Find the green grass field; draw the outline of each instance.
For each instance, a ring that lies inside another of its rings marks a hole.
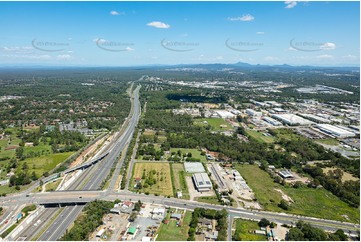
[[[255,128],[255,125],[253,124],[247,124],[247,126],[251,129]]]
[[[26,155],[32,152],[37,153],[37,152],[41,154],[48,154],[52,153],[51,146],[47,144],[40,143],[38,146],[30,147],[24,147],[24,155]]]
[[[284,187],[279,184],[274,183],[269,175],[258,167],[254,165],[236,165],[236,168],[244,178],[255,193],[256,197],[262,206],[267,210],[281,212],[285,212],[302,215],[349,222],[358,222],[360,217],[359,216],[360,210],[349,206],[349,205],[342,201],[331,193],[324,189],[302,188],[295,189],[297,188]],[[282,210],[278,205],[282,198],[280,193],[273,189],[279,189],[292,198],[294,202],[289,211]],[[347,215],[350,220],[348,220],[342,215]]]
[[[26,162],[29,168],[30,175],[34,170],[38,177],[42,176],[44,172],[48,172],[55,168],[56,166],[64,161],[74,153],[75,152],[66,152],[64,153],[60,153],[52,154],[45,156],[32,158],[28,158],[22,161],[21,161],[19,165],[21,166]]]
[[[174,180],[174,189],[175,187],[176,191],[181,190],[182,192],[182,198],[185,199],[189,199],[190,197],[188,189],[185,178],[185,172],[184,167],[182,163],[171,163],[171,168],[173,172],[174,177],[173,182]]]
[[[47,191],[55,191],[57,187],[58,187],[62,180],[63,179],[57,179],[59,180],[55,180],[45,185],[46,192]]]
[[[184,219],[183,217],[182,225],[178,227],[175,220],[170,221],[167,225],[162,223],[159,228],[158,233],[157,241],[186,241],[188,237],[188,235],[189,225],[192,217],[192,213],[188,211],[189,212],[186,212]],[[169,214],[167,214],[167,218],[169,218]]]
[[[257,222],[239,219],[236,219],[234,223],[235,229],[234,235],[233,236],[233,240],[240,241],[267,241],[267,239],[266,235],[260,235],[252,233],[251,232],[251,231],[258,230],[260,229],[257,223]]]
[[[328,139],[320,139],[316,140],[316,143],[320,143],[328,145],[335,145],[335,146],[339,145],[340,142],[336,139],[330,138]]]
[[[278,139],[295,140],[296,140],[300,137],[303,137],[297,134],[293,133],[293,131],[288,129],[274,129],[273,131],[275,132]]]
[[[4,194],[17,193],[25,190],[30,187],[29,186],[29,185],[24,186],[20,186],[20,190],[16,190],[15,187],[15,186],[10,187],[7,185],[3,186],[0,186],[0,194]]]
[[[216,196],[206,196],[204,197],[198,197],[197,196],[196,201],[201,202],[212,204],[218,205],[220,204]]]
[[[21,141],[22,140],[14,137],[13,136],[9,145],[8,140],[9,139],[4,139],[0,140],[0,148],[1,146],[0,153],[0,158],[8,157],[10,158],[15,157],[15,149],[10,149],[6,150],[7,147],[12,146],[18,146]]]
[[[156,194],[168,196],[173,196],[172,182],[171,180],[170,167],[169,163],[143,162],[139,163],[135,163],[133,170],[133,175],[131,183],[130,182],[131,187],[134,187],[134,178],[142,178],[144,171],[145,175],[141,182],[143,186],[146,178],[150,177],[150,174],[154,169],[156,174],[153,175],[156,181],[154,185],[141,189],[142,192],[148,192],[152,194]]]
[[[263,133],[259,132],[255,130],[246,130],[246,132],[247,134],[255,139],[260,142],[265,143],[273,143],[275,140],[275,138],[271,136],[264,136]]]
[[[224,119],[220,118],[202,118],[200,119],[195,119],[194,122],[195,125],[205,126],[209,125],[211,126],[213,131],[220,131],[231,130],[232,128],[232,126],[227,122]],[[209,124],[205,124],[202,122],[207,121],[208,123]],[[227,127],[222,128],[221,126],[225,125]]]
[[[170,152],[173,153],[171,152],[176,152],[177,154],[178,150],[181,150],[183,156],[184,153],[192,153],[192,158],[195,158],[200,159],[201,162],[207,162],[206,157],[201,155],[201,151],[197,150],[199,149],[194,149],[178,148],[171,148]]]

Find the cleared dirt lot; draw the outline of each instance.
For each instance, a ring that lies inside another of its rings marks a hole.
[[[122,231],[126,230],[126,227],[128,223],[128,219],[129,215],[127,214],[119,214],[121,215],[115,214],[108,214],[103,218],[104,225],[103,225],[99,227],[89,236],[89,240],[92,241],[100,241],[102,240],[117,241],[121,240],[121,235]],[[101,229],[104,229],[105,231],[104,235],[108,237],[106,238],[97,238],[96,235]]]

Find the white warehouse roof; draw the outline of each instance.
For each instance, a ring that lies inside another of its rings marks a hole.
[[[346,137],[351,137],[355,136],[355,134],[346,130],[340,128],[329,124],[317,124],[316,127],[320,129],[320,130],[337,137],[343,138]]]
[[[205,170],[201,162],[185,162],[184,165],[184,167],[187,173],[188,173],[205,172]]]
[[[331,121],[325,118],[311,114],[299,114],[303,117],[310,120],[320,123],[330,123]]]
[[[314,124],[314,122],[307,120],[297,115],[293,114],[273,114],[272,117],[273,118],[277,119],[281,121],[286,124],[291,125],[307,125]]]
[[[212,184],[209,177],[208,177],[207,173],[194,173],[192,177],[196,186],[196,187],[198,190],[199,191],[208,191],[212,188]]]
[[[233,118],[236,116],[230,112],[229,112],[225,110],[216,110],[215,112],[222,118]]]

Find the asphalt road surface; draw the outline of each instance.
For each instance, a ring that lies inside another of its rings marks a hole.
[[[138,122],[140,113],[139,94],[140,86],[135,89],[131,98],[132,102],[131,112],[126,121],[126,126],[122,134],[119,134],[117,138],[110,143],[104,151],[109,153],[104,159],[85,170],[80,175],[66,190],[83,190],[78,194],[72,193],[70,200],[74,200],[77,202],[82,202],[82,198],[88,198],[87,194],[83,195],[84,191],[98,190],[101,184],[108,175],[113,165],[118,159],[121,153],[130,141],[133,135],[136,126]],[[73,223],[82,210],[85,205],[78,205],[65,207],[59,214],[59,209],[49,208],[46,209],[47,218],[43,222],[43,226],[51,222],[51,224],[44,233],[40,236],[39,240],[45,241],[46,240],[53,241],[59,239],[65,232],[71,223]],[[38,234],[42,230],[38,227],[35,226],[24,230],[15,238],[25,238],[29,240]],[[53,198],[58,201],[61,201],[65,193],[61,192],[55,192],[56,196]],[[26,202],[27,198],[31,198],[33,196],[21,196],[21,200],[16,200],[20,203]],[[43,220],[44,216],[42,212],[34,221]],[[116,179],[118,174],[114,174],[113,179]],[[37,203],[36,198],[31,201]],[[51,193],[42,193],[46,195]],[[118,164],[120,168],[122,164]],[[55,219],[53,217],[57,215]]]
[[[120,199],[123,200],[141,200],[142,202],[151,203],[172,207],[177,207],[192,210],[197,207],[202,207],[208,209],[226,209],[230,216],[229,222],[236,218],[240,218],[258,221],[262,218],[268,218],[268,219],[281,224],[294,225],[297,221],[302,220],[311,224],[316,227],[331,231],[342,229],[347,233],[357,234],[361,225],[350,223],[295,215],[289,214],[228,207],[172,198],[167,198],[160,196],[137,194],[126,191],[115,192],[111,186],[107,191],[96,191],[102,182],[107,176],[115,161],[130,141],[139,118],[140,108],[138,96],[139,87],[134,91],[133,106],[131,111],[131,115],[126,122],[127,125],[123,133],[114,141],[109,144],[109,155],[95,165],[89,168],[80,175],[74,185],[69,187],[74,189],[72,190],[83,189],[80,191],[62,191],[32,194],[28,196],[24,193],[15,195],[0,199],[1,206],[6,206],[13,207],[28,203],[43,204],[60,204],[73,203],[73,206],[65,207],[63,211],[53,220],[51,224],[41,236],[39,240],[56,240],[60,238],[68,227],[76,218],[83,208],[83,204],[97,199],[110,200]],[[34,236],[40,229],[32,228],[25,228],[18,238],[22,236]],[[56,213],[57,209],[46,211],[46,216],[42,212],[35,221],[41,220],[48,216],[52,218],[51,214]],[[81,188],[78,187],[88,179],[90,180]],[[231,228],[228,229],[228,237],[231,237]],[[111,180],[116,179],[118,174],[116,172]],[[121,163],[116,166],[121,168]]]

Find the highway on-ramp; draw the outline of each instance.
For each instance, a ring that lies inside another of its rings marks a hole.
[[[83,172],[83,175],[79,176],[76,185],[70,187],[72,190],[38,193],[28,195],[24,194],[20,194],[4,198],[0,198],[0,203],[4,206],[14,207],[29,203],[50,206],[66,206],[48,226],[38,239],[43,240],[56,240],[60,238],[68,227],[76,218],[86,203],[99,199],[112,201],[116,199],[138,201],[162,205],[168,207],[176,207],[184,209],[192,210],[198,207],[202,207],[208,209],[226,209],[229,214],[229,222],[236,218],[240,218],[258,221],[262,218],[266,218],[270,220],[281,224],[294,225],[300,220],[308,222],[314,226],[320,228],[330,231],[335,231],[342,228],[346,233],[357,234],[361,225],[351,223],[304,216],[289,214],[239,208],[235,208],[192,201],[166,197],[133,193],[128,191],[114,191],[112,186],[105,191],[98,190],[100,185],[107,176],[120,154],[127,146],[131,139],[139,118],[140,110],[138,88],[134,92],[132,100],[133,105],[131,110],[131,114],[126,122],[126,127],[123,133],[116,137],[114,141],[110,143],[108,148],[109,154],[102,161],[95,164],[87,170]],[[22,236],[29,240],[34,236],[39,233],[39,229],[30,226],[23,231],[17,238]],[[121,164],[117,164],[118,171],[113,176],[111,184],[114,185],[115,180],[118,175]],[[40,213],[38,219],[40,222],[45,218],[44,213]],[[52,212],[47,212],[49,218],[54,218],[50,215],[55,213],[56,209]],[[228,238],[230,238],[232,232],[230,227],[228,231]],[[119,162],[123,162],[122,158]]]
[[[43,225],[49,224],[44,232],[41,228],[28,226],[14,238],[24,238],[29,241],[40,233],[42,234],[38,239],[43,241],[47,240],[52,241],[59,239],[64,234],[66,230],[81,212],[83,208],[87,198],[90,198],[86,191],[90,191],[98,190],[104,180],[110,172],[115,162],[117,162],[120,155],[132,138],[135,128],[138,122],[140,113],[139,94],[140,85],[134,91],[131,97],[132,106],[130,114],[125,122],[123,132],[118,134],[105,148],[103,152],[100,156],[106,152],[107,154],[102,160],[95,163],[82,172],[80,176],[64,191],[60,192],[54,192],[55,196],[51,195],[51,198],[61,202],[67,193],[71,194],[67,199],[76,201],[75,206],[68,206],[59,211],[60,208],[56,209],[51,209],[51,212],[47,211],[48,219],[43,221]],[[37,195],[41,196],[48,196],[53,193],[40,193],[27,195],[21,194],[10,197],[7,199],[3,200],[3,205],[5,201],[10,201],[9,206],[13,206],[13,202],[21,204],[30,203],[40,204],[36,198]],[[70,190],[81,190],[80,193],[75,194]],[[40,215],[34,219],[38,220],[42,215]],[[113,176],[118,176],[118,174],[113,174]],[[117,165],[121,167],[122,163]],[[84,202],[81,200],[84,196]],[[123,159],[119,161],[123,163]],[[58,206],[63,205],[59,203]]]

